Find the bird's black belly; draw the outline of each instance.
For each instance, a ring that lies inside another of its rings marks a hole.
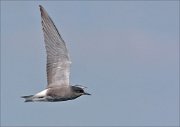
[[[63,97],[47,97],[47,101],[52,102],[64,101],[71,100],[78,98],[80,96],[76,96],[76,97],[62,98]]]

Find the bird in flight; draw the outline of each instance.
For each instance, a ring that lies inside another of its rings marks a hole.
[[[21,97],[25,99],[25,102],[51,102],[64,101],[76,99],[82,95],[92,95],[90,94],[85,92],[84,89],[86,87],[79,85],[73,85],[75,86],[70,85],[69,81],[70,69],[70,65],[71,63],[66,45],[64,41],[58,31],[54,23],[44,8],[40,5],[39,4],[41,15],[42,25],[42,29],[44,34],[44,38],[47,56],[47,62],[46,66],[47,76],[47,80],[48,84],[46,89],[34,95],[24,96]]]

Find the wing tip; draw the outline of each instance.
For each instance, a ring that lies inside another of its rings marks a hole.
[[[42,9],[44,7],[41,5],[39,5],[40,9]]]
[[[44,7],[41,5],[39,5],[40,10],[41,14],[42,15],[45,11]]]

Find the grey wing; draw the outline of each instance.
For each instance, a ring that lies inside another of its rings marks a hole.
[[[44,35],[44,39],[46,48],[47,56],[47,75],[48,87],[50,87],[56,85],[69,85],[70,63],[69,56],[69,55],[64,41],[58,31],[55,25],[52,20],[48,15],[48,14],[44,8],[40,5],[39,5],[40,7],[42,23],[43,31]]]

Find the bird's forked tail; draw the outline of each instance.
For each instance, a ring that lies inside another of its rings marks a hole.
[[[23,96],[21,97],[25,99],[25,102],[32,102],[33,100],[33,95],[28,95],[30,96]]]

